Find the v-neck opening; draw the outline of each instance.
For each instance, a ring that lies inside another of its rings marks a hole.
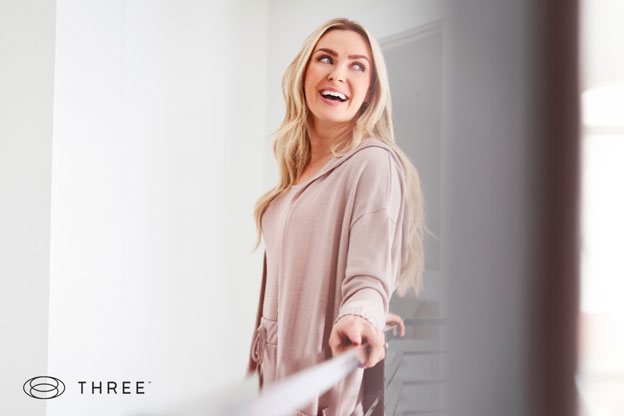
[[[347,153],[339,157],[335,156],[332,156],[325,165],[310,178],[304,182],[297,184],[292,184],[289,189],[292,190],[298,190],[312,182],[320,176],[329,170],[338,161],[342,159],[346,159],[353,154],[358,151],[366,147],[380,145],[376,143],[370,143],[369,140],[375,140],[369,137],[364,139],[363,139],[359,146]],[[380,142],[383,146],[383,147],[387,147],[386,143]]]
[[[299,189],[307,184],[311,182],[321,175],[327,170],[331,163],[335,161],[337,158],[336,156],[332,156],[325,164],[322,168],[315,173],[312,177],[302,183],[290,185],[292,189]]]

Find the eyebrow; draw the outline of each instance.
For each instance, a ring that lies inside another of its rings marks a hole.
[[[331,55],[332,56],[337,57],[338,53],[330,49],[326,48],[320,48],[314,53],[322,51],[327,53]],[[350,55],[349,54],[348,59],[365,59],[370,62],[368,58],[369,57],[367,57],[363,55]]]

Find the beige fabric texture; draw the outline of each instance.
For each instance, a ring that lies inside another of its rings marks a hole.
[[[303,369],[333,357],[328,342],[333,325],[341,316],[351,314],[363,317],[380,330],[384,328],[391,296],[396,288],[398,276],[407,261],[409,216],[404,172],[399,159],[390,147],[377,139],[364,139],[359,147],[341,157],[334,157],[308,181],[294,186],[272,201],[262,219],[265,253],[260,297],[247,374],[260,373],[260,388]],[[293,410],[294,415],[356,416],[362,414],[364,369],[356,369],[338,384],[302,409]]]

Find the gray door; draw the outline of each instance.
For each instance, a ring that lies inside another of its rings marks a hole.
[[[390,309],[406,319],[407,331],[405,338],[394,338],[390,340],[385,363],[385,415],[429,414],[434,415],[443,414],[444,362],[443,329],[443,286],[440,258],[440,219],[442,124],[442,103],[444,48],[444,20],[440,19],[387,37],[380,40],[387,64],[391,87],[396,142],[418,169],[424,194],[428,233],[425,239],[426,266],[425,275],[425,288],[418,298],[393,296]]]

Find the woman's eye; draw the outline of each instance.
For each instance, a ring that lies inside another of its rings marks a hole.
[[[354,68],[357,68],[355,69],[363,72],[365,71],[365,66],[361,64],[356,62],[356,63],[353,64]]]
[[[332,63],[332,61],[331,57],[324,55],[325,56],[321,56],[318,60],[319,62]]]

